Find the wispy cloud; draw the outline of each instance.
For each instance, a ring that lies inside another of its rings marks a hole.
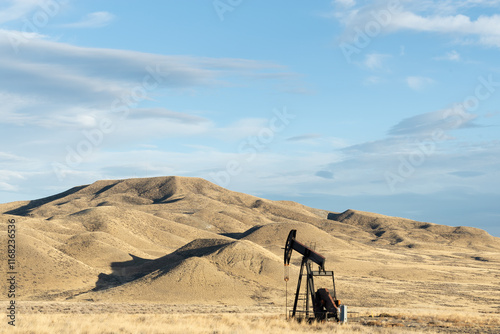
[[[384,78],[377,76],[369,76],[363,80],[363,84],[368,86],[373,85],[377,85],[385,82],[386,81]]]
[[[427,77],[415,76],[410,76],[406,78],[406,81],[409,87],[414,90],[421,90],[435,83],[436,82],[432,79]]]
[[[0,181],[0,191],[4,191],[11,192],[17,191],[20,189],[17,186],[10,184],[6,182]]]
[[[383,64],[385,60],[391,58],[392,56],[387,54],[369,53],[371,54],[367,54],[363,63],[368,69],[373,70],[381,69],[383,68]]]
[[[326,166],[320,171],[329,171],[335,174],[334,188],[338,195],[383,194],[389,191],[387,180],[384,176],[387,172],[399,173],[403,168],[403,173],[408,173],[398,189],[391,190],[400,193],[409,192],[427,194],[457,187],[457,177],[461,178],[460,186],[475,189],[480,192],[498,192],[493,185],[498,183],[495,177],[498,173],[492,166],[500,163],[500,159],[496,156],[499,150],[494,141],[484,142],[463,141],[457,138],[461,134],[454,132],[451,137],[451,131],[479,126],[474,123],[477,116],[463,110],[459,112],[454,109],[445,109],[416,115],[402,120],[389,129],[386,137],[341,148],[343,158]],[[332,188],[330,184],[324,186]],[[365,185],[360,187],[360,182]]]
[[[326,179],[333,180],[334,178],[334,173],[330,171],[321,170],[321,171],[316,172],[315,175],[316,176]]]
[[[0,152],[0,163],[3,167],[4,166],[9,163],[14,163],[25,162],[28,160],[27,159],[20,156],[9,153],[4,152]]]
[[[356,5],[356,1],[354,0],[333,0],[332,3],[339,5],[343,7],[348,8],[352,7]]]
[[[40,6],[40,0],[7,0],[2,2],[0,9],[0,24],[6,23],[12,21],[17,20],[25,16],[29,13],[36,9]]]
[[[457,171],[448,173],[448,174],[456,176],[462,178],[472,178],[484,175],[486,174],[484,172],[472,171],[467,171],[459,170],[461,171]]]
[[[437,60],[444,60],[453,61],[457,62],[461,60],[461,56],[456,50],[452,50],[452,51],[446,53],[445,55],[434,58]]]
[[[142,108],[136,108],[131,110],[127,118],[138,120],[139,119],[170,120],[174,122],[189,124],[200,124],[205,123],[210,121],[205,118],[199,116],[173,111],[163,108],[152,108],[148,109]]]
[[[98,28],[103,27],[111,23],[114,19],[114,15],[108,12],[95,12],[85,15],[80,21],[72,23],[61,25],[65,28]]]
[[[17,155],[0,151],[0,191],[16,192],[20,190],[19,183],[26,179],[27,173],[21,172],[22,166],[32,166],[36,165],[31,158],[27,158]]]
[[[456,107],[421,114],[411,117],[402,120],[391,128],[388,132],[389,135],[394,136],[425,136],[429,137],[437,130],[444,132],[457,129],[474,127],[477,126],[473,122],[478,116]]]
[[[311,134],[307,134],[295,136],[287,138],[287,141],[292,141],[296,142],[301,141],[306,141],[319,138],[323,136],[322,135],[314,133],[309,133]]]
[[[0,77],[11,79],[0,81],[0,97],[5,97],[6,104],[2,109],[0,122],[66,127],[71,124],[78,114],[100,114],[109,112],[114,101],[139,89],[139,94],[145,79],[147,84],[158,82],[157,94],[166,89],[178,89],[228,86],[244,77],[253,76],[256,72],[273,74],[277,77],[260,77],[254,80],[279,81],[288,78],[289,72],[284,76],[279,75],[288,71],[279,65],[243,59],[224,59],[184,56],[169,56],[129,51],[79,47],[35,38],[23,46],[23,51],[16,54],[10,47],[9,38],[11,31],[0,31],[0,52],[2,59],[0,66]],[[152,99],[148,95],[140,99]],[[38,58],[41,53],[44,57]]]

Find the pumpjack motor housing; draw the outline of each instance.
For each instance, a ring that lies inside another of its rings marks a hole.
[[[285,276],[285,281],[289,281],[289,266],[292,253],[294,250],[301,254],[302,258],[293,308],[290,312],[290,318],[294,318],[300,321],[305,320],[310,321],[317,320],[321,321],[326,320],[335,320],[338,322],[347,322],[347,308],[336,298],[336,292],[334,275],[333,271],[326,271],[324,267],[325,259],[323,256],[296,240],[296,230],[291,230],[286,241],[284,254]],[[315,291],[314,278],[318,276],[332,277],[333,288],[331,291],[326,288],[320,288]],[[306,276],[306,293],[301,295],[300,293],[303,276]],[[313,271],[311,267],[312,262],[319,266],[319,271]],[[298,310],[299,299],[303,301],[303,308]],[[304,275],[304,268],[306,268],[306,272]]]

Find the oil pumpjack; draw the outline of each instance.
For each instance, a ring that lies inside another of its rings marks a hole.
[[[293,249],[301,254],[302,258],[293,308],[290,312],[290,318],[294,318],[300,321],[305,320],[310,322],[314,320],[335,320],[339,322],[344,322],[347,320],[346,313],[346,308],[336,297],[335,281],[333,271],[326,271],[324,267],[325,261],[325,257],[296,240],[296,230],[291,230],[288,236],[285,246],[284,257],[285,273],[284,278],[286,282],[289,280],[289,265]],[[315,291],[314,278],[318,276],[332,276],[333,290],[333,297],[327,288],[320,288]],[[305,274],[306,277],[306,295],[300,294],[302,279]],[[319,266],[319,271],[313,271],[311,267],[312,261]],[[297,310],[299,300],[304,301],[302,310]],[[313,309],[312,315],[310,311],[311,304]],[[307,269],[304,275],[304,266]]]

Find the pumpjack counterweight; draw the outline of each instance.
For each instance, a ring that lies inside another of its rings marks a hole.
[[[291,230],[286,241],[284,254],[285,276],[285,281],[288,281],[289,277],[288,270],[293,249],[301,254],[302,258],[293,307],[289,316],[298,320],[305,320],[309,321],[316,320],[325,320],[334,319],[337,321],[341,321],[341,309],[345,312],[345,308],[336,297],[335,281],[333,271],[326,271],[324,267],[325,261],[325,257],[296,240],[296,230]],[[314,278],[317,276],[331,276],[333,285],[333,297],[327,288],[321,288],[315,291]],[[302,310],[298,310],[298,304],[301,294],[302,276],[306,276],[306,285],[305,304]],[[313,271],[311,267],[312,262],[319,266],[319,271]],[[313,309],[313,314],[311,315],[310,309],[311,305]],[[342,320],[345,321],[345,316],[342,314]],[[303,272],[305,267],[306,273]]]

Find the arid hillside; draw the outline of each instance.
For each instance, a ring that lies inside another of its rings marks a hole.
[[[19,299],[26,300],[174,303],[178,304],[257,305],[279,306],[284,304],[285,286],[283,279],[283,247],[290,229],[296,229],[298,240],[313,247],[326,257],[326,270],[335,270],[338,296],[346,305],[365,307],[402,307],[456,309],[474,308],[486,313],[500,313],[500,240],[479,229],[467,227],[451,227],[358,211],[329,212],[286,201],[272,201],[227,190],[202,179],[181,177],[160,177],[156,178],[98,181],[92,184],[73,188],[63,193],[39,200],[1,204],[2,221],[16,219],[19,269]],[[291,279],[288,285],[289,299],[297,280],[300,255],[293,253]],[[330,280],[317,283],[329,288]],[[1,234],[2,245],[7,235]]]

